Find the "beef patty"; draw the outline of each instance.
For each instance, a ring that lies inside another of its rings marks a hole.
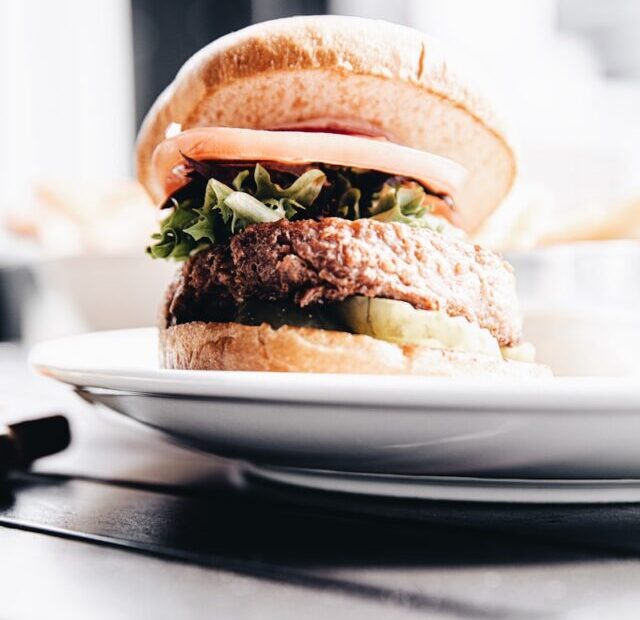
[[[407,302],[420,309],[444,311],[451,316],[460,316],[489,330],[503,347],[520,342],[521,323],[512,268],[501,257],[480,247],[432,232],[397,223],[382,223],[369,219],[350,221],[339,218],[326,218],[319,220],[286,221],[254,225],[233,236],[229,242],[198,253],[186,263],[168,293],[164,319],[167,326],[193,321],[229,321],[235,304],[251,299],[275,300],[289,299],[301,306],[339,301],[355,295],[388,298]]]

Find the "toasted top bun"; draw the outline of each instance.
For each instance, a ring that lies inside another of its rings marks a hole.
[[[165,198],[152,179],[152,154],[173,122],[184,130],[197,127],[218,126],[264,129],[330,126],[370,135],[383,135],[398,143],[445,157],[463,165],[469,172],[464,186],[455,197],[465,229],[473,232],[497,206],[510,189],[515,176],[515,156],[499,122],[485,98],[460,73],[438,43],[415,30],[377,20],[332,16],[294,17],[258,24],[218,39],[192,57],[151,108],[138,136],[137,161],[139,179],[156,202]]]
[[[361,335],[311,328],[284,326],[276,330],[269,325],[249,326],[236,323],[214,323],[192,322],[160,330],[160,363],[163,368],[198,370],[234,370],[371,374],[400,374],[442,376],[498,376],[524,378],[552,375],[549,367],[539,364],[500,360],[484,355],[441,350],[417,345],[400,345]]]

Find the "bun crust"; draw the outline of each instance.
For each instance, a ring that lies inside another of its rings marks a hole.
[[[160,330],[160,363],[163,368],[195,370],[227,370],[371,374],[401,374],[457,377],[462,376],[495,376],[521,378],[549,376],[551,371],[544,365],[500,360],[481,355],[440,350],[414,345],[397,345],[365,336],[335,331],[284,326],[276,330],[269,325],[249,326],[236,323],[214,323],[192,322]]]
[[[461,163],[470,172],[465,186],[455,198],[468,230],[475,230],[507,195],[516,174],[515,156],[502,127],[484,96],[451,64],[451,53],[445,54],[437,42],[414,30],[377,20],[331,16],[289,18],[258,24],[214,41],[191,58],[151,108],[140,131],[137,147],[138,178],[157,202],[165,198],[151,175],[151,156],[156,146],[161,142],[170,123],[179,123],[183,129],[206,126],[223,126],[269,129],[321,118],[372,127],[393,138],[395,142],[440,155]]]

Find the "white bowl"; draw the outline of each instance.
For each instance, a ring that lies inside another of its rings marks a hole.
[[[626,241],[602,241],[570,244],[535,250],[530,252],[506,255],[516,271],[519,293],[525,318],[524,334],[536,347],[538,361],[549,364],[557,375],[601,376],[640,375],[640,322],[637,318],[640,307],[640,242]]]
[[[150,326],[156,324],[160,305],[166,289],[177,268],[176,263],[151,259],[142,253],[138,255],[69,257],[39,262],[33,265],[37,293],[26,314],[24,327],[25,339],[31,342],[55,336],[99,330]]]

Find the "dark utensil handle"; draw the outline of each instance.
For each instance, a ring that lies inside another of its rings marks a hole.
[[[67,448],[71,440],[70,428],[67,419],[61,415],[55,415],[9,425],[5,433],[0,433],[0,472],[5,472],[12,469],[20,469],[28,467],[32,462],[39,458],[57,453]]]

